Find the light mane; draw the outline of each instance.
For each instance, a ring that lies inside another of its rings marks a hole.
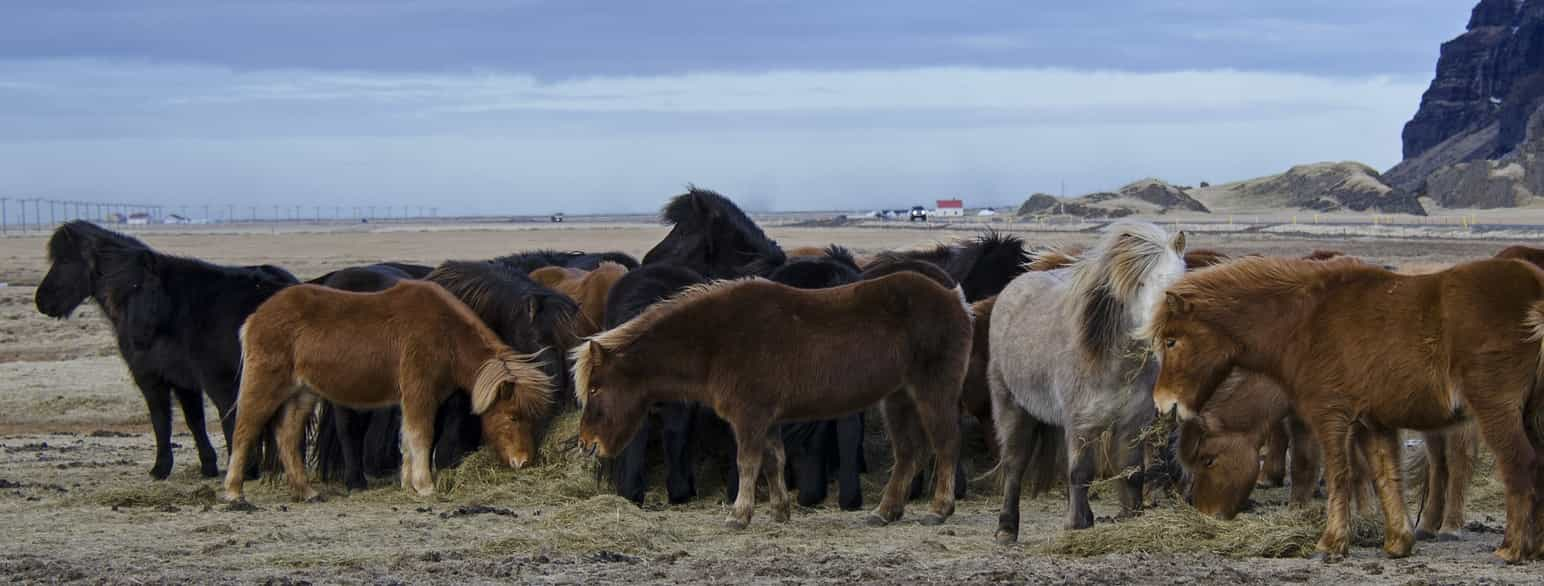
[[[1083,251],[1082,247],[1074,245],[1061,245],[1036,250],[1028,253],[1029,261],[1021,265],[1025,270],[1031,272],[1041,272],[1054,270],[1067,267],[1077,262]]]
[[[1190,272],[1167,288],[1167,293],[1184,299],[1193,308],[1227,307],[1236,303],[1250,300],[1303,294],[1309,290],[1326,282],[1329,277],[1354,273],[1383,270],[1351,257],[1337,257],[1330,260],[1317,261],[1277,257],[1243,257],[1226,263]],[[1143,339],[1154,340],[1165,328],[1172,315],[1167,303],[1159,303],[1141,335]]]
[[[1107,359],[1140,330],[1165,287],[1183,274],[1184,264],[1179,252],[1171,249],[1169,234],[1154,224],[1123,221],[1112,224],[1093,249],[1069,267],[1066,293],[1061,304],[1064,319],[1070,320],[1087,360],[1097,363]]]
[[[592,342],[609,351],[618,351],[625,348],[653,326],[680,311],[694,301],[724,294],[751,283],[770,282],[760,276],[716,281],[689,286],[678,293],[655,303],[633,318],[609,330],[595,334],[580,342],[571,352],[575,396],[581,407],[585,403],[589,387],[589,375],[592,369],[590,350]]]

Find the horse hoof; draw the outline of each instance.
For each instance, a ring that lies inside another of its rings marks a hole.
[[[252,512],[260,510],[259,508],[244,499],[240,499],[229,502],[225,508],[226,511],[237,512]]]
[[[1509,547],[1503,547],[1495,550],[1494,554],[1493,563],[1508,565],[1520,563],[1525,558],[1518,549]]]
[[[926,526],[935,526],[943,524],[946,519],[944,516],[933,513],[922,516],[919,520],[919,524]]]
[[[314,494],[306,498],[302,501],[309,504],[314,504],[326,502],[326,498],[320,494]]]
[[[729,518],[724,523],[725,528],[736,531],[745,530],[748,526],[748,522],[740,520],[736,518]]]
[[[202,466],[200,470],[200,475],[205,478],[213,478],[221,475],[216,465]]]
[[[1440,539],[1438,535],[1427,530],[1423,529],[1417,529],[1414,535],[1417,541],[1434,541]]]
[[[1005,546],[1016,544],[1018,540],[1018,534],[1015,532],[1000,530],[995,534],[995,540],[998,545]]]
[[[882,527],[887,525],[890,523],[880,515],[876,513],[871,513],[864,518],[864,524],[870,527]]]
[[[166,480],[170,474],[170,466],[163,468],[158,466],[153,468],[149,471],[149,474],[153,480]]]
[[[1310,558],[1310,560],[1316,561],[1327,564],[1336,563],[1342,560],[1344,556],[1341,554],[1335,554],[1323,551],[1317,551]]]

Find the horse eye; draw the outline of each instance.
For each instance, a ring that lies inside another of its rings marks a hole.
[[[600,386],[592,386],[589,390],[589,395],[594,395],[598,394],[600,390]]]
[[[1173,338],[1167,338],[1164,342],[1165,347],[1170,348],[1174,347],[1177,341]]]
[[[1214,456],[1208,458],[1204,463],[1205,467],[1210,468],[1214,466],[1216,462],[1216,457]]]

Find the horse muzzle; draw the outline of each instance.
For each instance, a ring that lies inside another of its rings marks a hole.
[[[1156,388],[1154,394],[1154,402],[1156,411],[1160,416],[1173,414],[1177,416],[1179,420],[1183,421],[1191,419],[1196,414],[1180,402],[1177,397],[1170,393],[1166,393]]]

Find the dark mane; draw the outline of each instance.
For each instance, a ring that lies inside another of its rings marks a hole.
[[[901,272],[915,272],[930,278],[942,286],[952,289],[957,287],[958,283],[942,268],[931,262],[900,256],[886,256],[882,255],[869,264],[861,275],[863,280],[871,280]]]
[[[688,186],[688,191],[671,199],[660,212],[662,222],[673,227],[670,233],[644,256],[643,264],[671,263],[680,265],[712,278],[732,278],[766,273],[786,262],[786,254],[752,220],[729,199],[713,191]]]
[[[804,289],[822,289],[853,283],[862,278],[851,255],[844,248],[834,245],[827,249],[828,256],[797,258],[771,272],[767,278],[772,281]]]
[[[954,249],[955,253],[945,268],[962,287],[968,300],[974,302],[1000,293],[1012,279],[1025,271],[1024,265],[1029,259],[1023,240],[1017,236],[990,229],[985,233]]]
[[[629,255],[619,252],[590,253],[582,251],[562,251],[551,249],[535,249],[495,258],[493,262],[507,266],[527,274],[543,267],[553,266],[586,270],[594,270],[602,262],[609,261],[618,263],[629,269],[639,266],[638,261]]]
[[[951,262],[958,254],[959,250],[956,246],[940,243],[931,248],[900,251],[884,251],[875,255],[874,260],[870,262],[870,266],[883,263],[891,263],[907,260],[925,262],[936,266],[941,269],[947,270]]]

